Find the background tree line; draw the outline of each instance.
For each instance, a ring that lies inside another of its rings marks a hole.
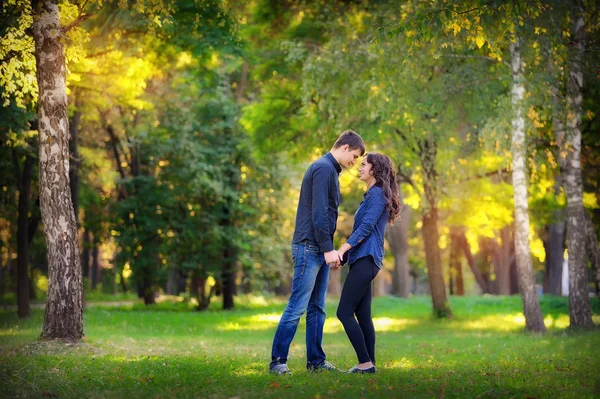
[[[36,286],[49,281],[44,336],[82,336],[83,291],[133,291],[150,306],[160,293],[193,297],[201,311],[218,295],[225,309],[234,308],[237,294],[253,292],[287,294],[290,285],[289,248],[300,176],[306,164],[326,151],[342,129],[353,128],[365,138],[369,151],[382,151],[396,161],[404,205],[400,220],[388,229],[388,270],[377,282],[379,294],[431,293],[435,316],[451,317],[447,296],[469,293],[522,294],[528,330],[544,330],[536,282],[549,294],[562,294],[564,254],[568,248],[568,289],[572,326],[591,326],[590,291],[598,290],[598,107],[598,5],[592,2],[409,1],[405,2],[317,1],[142,1],[129,4],[113,1],[12,1],[2,3],[0,146],[2,169],[0,187],[1,288],[3,297],[15,297],[20,317],[27,317]],[[363,191],[353,171],[342,174],[343,199],[337,240],[348,234]],[[343,275],[333,273],[329,291],[338,294]],[[73,321],[58,326],[56,319],[68,312]],[[54,308],[58,298],[68,298],[63,309]]]

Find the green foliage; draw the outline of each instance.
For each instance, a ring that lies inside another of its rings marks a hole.
[[[2,107],[6,107],[13,101],[18,107],[26,108],[28,103],[37,99],[37,86],[35,76],[34,42],[28,31],[33,23],[31,3],[26,1],[16,0],[2,1],[0,19],[4,22],[0,26],[0,81],[2,103]]]
[[[79,144],[80,188],[80,228],[92,233],[95,244],[101,244],[108,282],[128,264],[135,282],[151,279],[150,285],[160,291],[171,272],[220,279],[226,255],[234,259],[242,289],[273,292],[290,281],[289,247],[302,172],[310,161],[328,150],[342,129],[355,129],[366,139],[368,151],[382,151],[392,158],[408,184],[403,185],[405,205],[426,211],[425,184],[433,183],[439,209],[442,257],[447,255],[449,226],[464,225],[474,253],[480,237],[495,238],[499,230],[513,223],[512,188],[510,184],[511,81],[507,48],[516,31],[524,41],[530,209],[532,216],[533,247],[542,255],[538,233],[553,220],[553,211],[565,207],[564,195],[554,191],[554,178],[559,172],[552,119],[563,106],[569,54],[569,6],[565,2],[434,1],[270,1],[228,2],[216,0],[138,1],[110,1],[84,2],[60,1],[68,73],[67,78],[71,122],[79,114]],[[17,181],[12,157],[36,153],[35,110],[37,91],[30,2],[10,0],[2,2],[0,20],[0,166],[4,172],[0,177],[0,260],[5,271],[15,251]],[[584,106],[582,162],[586,202],[598,227],[598,145],[597,22],[587,24],[589,51],[585,52]],[[341,175],[342,195],[338,243],[348,233],[364,188],[353,170]],[[425,270],[419,223],[410,224],[411,268]],[[437,149],[433,180],[427,182],[419,147],[426,142]],[[44,242],[36,235],[31,262],[43,268]],[[591,1],[585,0],[588,20],[598,19]],[[551,98],[552,84],[559,88],[560,100]]]

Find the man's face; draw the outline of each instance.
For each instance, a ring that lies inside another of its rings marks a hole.
[[[361,155],[361,153],[360,149],[350,150],[346,144],[343,149],[342,156],[340,161],[340,165],[344,168],[349,168],[353,166],[357,160]]]

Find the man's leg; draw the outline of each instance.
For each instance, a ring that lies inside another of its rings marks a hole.
[[[308,256],[319,269],[311,296],[308,304],[306,324],[306,339],[307,361],[307,368],[315,367],[320,365],[327,359],[322,347],[323,330],[326,317],[325,308],[330,268],[325,262],[323,253],[316,253],[308,252]]]
[[[306,310],[317,278],[318,270],[310,263],[306,245],[300,244],[294,244],[292,247],[292,258],[294,262],[294,275],[292,283],[292,292],[287,306],[280,320],[274,337],[272,349],[270,368],[278,364],[283,364],[287,363],[289,348],[296,332],[299,321]]]

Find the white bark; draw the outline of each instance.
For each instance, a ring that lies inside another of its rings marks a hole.
[[[512,94],[512,107],[513,111],[512,128],[512,141],[511,145],[512,157],[512,173],[514,196],[515,218],[515,252],[520,292],[522,296],[524,313],[526,321],[526,329],[530,331],[543,332],[545,328],[536,290],[530,250],[529,231],[528,196],[527,192],[526,155],[525,124],[523,104],[525,90],[524,81],[523,64],[521,56],[519,37],[510,46],[512,74],[513,79]]]
[[[36,16],[33,25],[39,93],[38,116],[40,149],[40,204],[48,254],[49,281],[44,322],[41,338],[76,340],[83,336],[83,308],[82,297],[83,289],[76,222],[72,203],[69,179],[69,134],[65,72],[65,61],[58,5],[52,1],[37,2]]]
[[[581,148],[581,110],[583,86],[582,58],[584,49],[584,14],[581,0],[575,0],[573,6],[573,43],[570,60],[567,90],[567,130],[562,151],[566,157],[566,164],[564,187],[567,199],[567,241],[569,264],[569,301],[570,323],[571,327],[588,327],[593,326],[588,290],[587,267],[585,245],[586,232],[585,219],[585,211],[583,205],[583,187],[580,158]]]

